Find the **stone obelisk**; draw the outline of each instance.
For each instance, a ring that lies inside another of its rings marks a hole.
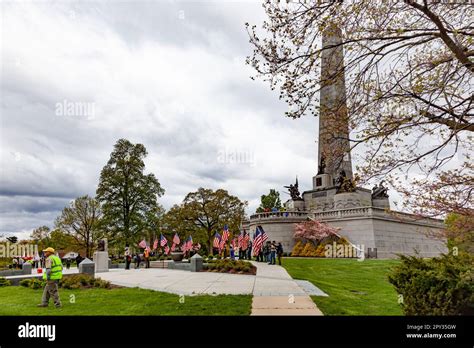
[[[342,41],[340,28],[332,26],[327,29],[323,32],[322,43],[321,80],[320,103],[319,130],[318,163],[318,175],[314,177],[313,184],[314,188],[326,187],[335,185],[337,178],[343,170],[348,178],[353,178],[350,152],[349,133],[348,115],[346,99],[344,64]],[[320,179],[316,180],[319,175]]]

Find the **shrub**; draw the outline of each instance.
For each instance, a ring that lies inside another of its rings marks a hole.
[[[40,279],[34,278],[30,278],[32,279],[24,279],[20,281],[19,285],[25,287],[27,287],[33,289],[40,289],[44,287],[44,281]]]
[[[316,249],[313,243],[311,242],[306,242],[306,243],[303,248],[303,249],[300,254],[300,256],[311,257],[315,253]]]
[[[224,259],[220,260],[214,260],[207,264],[207,270],[212,272],[235,273],[241,273],[243,272],[255,274],[256,269],[250,262],[239,260]]]
[[[89,275],[85,274],[75,274],[77,275],[69,276],[65,277],[60,281],[59,286],[66,289],[70,289],[89,288],[93,287],[100,288],[110,288],[110,282],[103,280],[99,278],[95,278]]]
[[[301,253],[303,249],[304,245],[302,241],[298,241],[293,248],[292,253],[291,251],[291,256],[300,256]]]
[[[0,277],[0,287],[5,286],[10,286],[11,284],[11,282],[5,278],[4,277]]]
[[[19,284],[21,286],[25,287],[29,287],[30,281],[30,279],[24,279],[20,281]]]
[[[474,315],[474,275],[472,271],[474,264],[474,256],[466,254],[459,254],[458,256],[450,255],[443,255],[437,258],[425,259],[414,256],[400,256],[402,263],[394,268],[389,276],[389,282],[393,284],[399,294],[403,295],[403,301],[401,305],[406,315]]]
[[[209,254],[208,257],[208,259],[212,259],[215,257],[211,254]]]

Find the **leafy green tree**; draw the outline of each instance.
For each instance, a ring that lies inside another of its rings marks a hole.
[[[257,213],[263,212],[266,209],[270,209],[270,210],[274,208],[280,209],[282,207],[279,192],[274,189],[270,189],[270,190],[269,194],[261,196],[261,203],[259,207],[256,209]]]
[[[103,235],[100,226],[100,220],[102,216],[102,211],[98,201],[86,195],[87,196],[80,197],[71,202],[69,206],[64,208],[55,222],[56,228],[68,235],[73,237],[77,244],[79,246],[85,249],[87,258],[90,258],[95,244]],[[61,244],[61,240],[55,240]]]
[[[142,233],[145,238],[150,245],[153,244],[154,238],[157,237],[159,238],[159,234],[163,232],[162,226],[163,222],[163,218],[165,213],[165,210],[159,203],[156,208],[149,211],[146,215],[145,220],[145,224]]]
[[[212,253],[212,248],[213,238],[216,231],[220,233],[226,223],[231,233],[239,233],[240,225],[245,216],[246,201],[241,201],[238,197],[230,195],[227,190],[219,189],[215,191],[209,189],[199,188],[198,191],[189,193],[180,205],[173,206],[167,213],[164,218],[165,230],[172,233],[177,232],[182,240],[191,233],[194,241],[202,241]]]
[[[474,255],[474,215],[464,215],[452,213],[447,216],[445,220],[446,226],[446,235],[449,249],[451,250],[455,247],[457,247],[459,251],[466,252]]]
[[[141,144],[133,144],[125,139],[119,139],[115,145],[108,162],[101,172],[97,193],[97,198],[102,204],[104,216],[104,224],[112,236],[124,243],[136,243],[141,235],[150,225],[150,215],[156,213],[158,206],[157,198],[163,195],[164,191],[156,177],[152,173],[144,174],[145,167],[144,160],[147,154],[146,148]]]
[[[50,240],[51,229],[47,226],[40,226],[32,231],[30,237],[38,246],[39,250],[42,250],[49,246]]]
[[[66,233],[59,229],[54,229],[50,234],[48,241],[48,246],[49,246],[57,250],[72,251],[78,251],[81,247],[73,236]]]

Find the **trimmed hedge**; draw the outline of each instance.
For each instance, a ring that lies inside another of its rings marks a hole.
[[[110,288],[111,286],[110,282],[103,280],[99,278],[95,278],[89,275],[85,274],[78,274],[74,275],[65,277],[59,282],[59,286],[66,289],[92,288]]]
[[[85,274],[77,274],[75,275],[63,277],[58,284],[60,288],[69,289],[92,288],[111,288],[110,282],[103,280],[99,278],[95,278],[89,275]],[[24,279],[20,281],[19,285],[22,286],[34,289],[40,289],[44,287],[45,281],[35,278],[30,279]]]
[[[32,279],[24,279],[20,281],[19,285],[25,287],[27,287],[33,289],[39,289],[44,287],[44,281],[40,279],[34,278],[30,278]]]
[[[228,273],[251,274],[256,274],[256,267],[249,262],[240,260],[235,260],[226,259],[222,260],[212,260],[205,266],[205,270],[213,272]]]
[[[406,315],[474,315],[474,256],[468,254],[444,255],[429,260],[414,256],[400,256],[402,263],[395,267],[389,277],[389,281],[403,297],[401,305]]]

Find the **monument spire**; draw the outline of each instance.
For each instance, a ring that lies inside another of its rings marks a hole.
[[[346,176],[352,179],[353,175],[350,151],[348,113],[346,99],[344,61],[342,42],[342,33],[340,28],[336,26],[330,26],[323,32],[322,41],[323,52],[322,50],[321,73],[320,107],[319,124],[319,132],[318,161],[319,169],[317,174],[329,174],[333,185],[343,169]]]

